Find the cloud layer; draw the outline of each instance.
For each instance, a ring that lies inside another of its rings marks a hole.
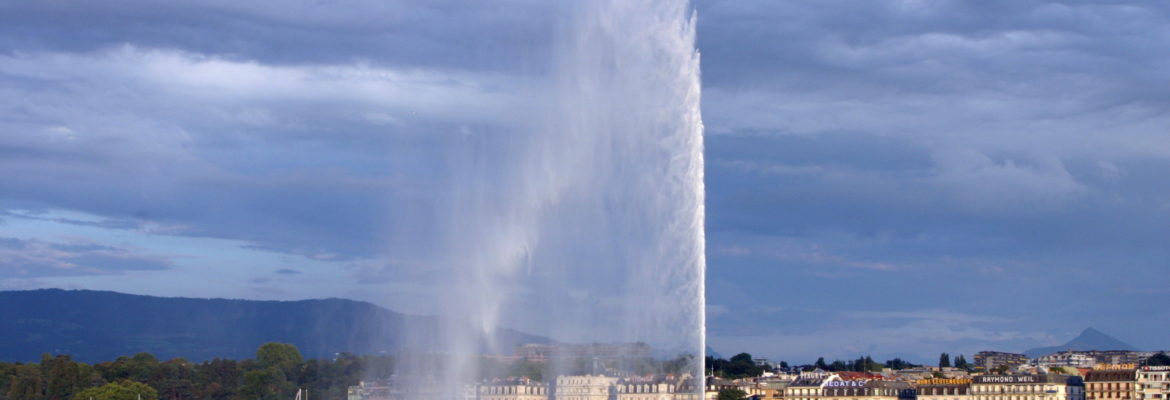
[[[974,1],[811,1],[697,0],[707,146],[710,337],[723,354],[744,350],[795,361],[879,353],[928,361],[939,352],[971,353],[987,348],[1011,350],[1063,342],[1090,324],[1143,348],[1170,348],[1157,332],[1170,318],[1159,305],[1169,302],[1170,164],[1170,7],[1147,2]],[[450,266],[427,265],[417,256],[433,249],[434,222],[450,216],[451,182],[471,137],[509,139],[508,131],[540,117],[559,24],[574,7],[556,2],[512,0],[501,2],[433,1],[248,3],[209,1],[179,4],[124,0],[91,5],[48,1],[0,3],[0,238],[0,287],[63,285],[113,289],[111,275],[154,284],[156,293],[202,294],[184,283],[192,275],[219,276],[218,290],[203,295],[264,298],[359,297],[408,311],[426,311],[410,299],[431,289]]]

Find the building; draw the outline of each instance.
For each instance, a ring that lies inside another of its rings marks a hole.
[[[825,383],[822,392],[821,400],[915,400],[914,390],[909,383],[903,382],[868,379],[860,380],[831,380]]]
[[[924,379],[916,382],[916,396],[918,400],[971,400],[971,391],[972,379],[936,379]]]
[[[616,393],[615,386],[618,378],[599,375],[578,375],[576,376],[557,376],[555,386],[553,400],[616,400]]]
[[[1137,370],[1137,378],[1135,390],[1135,399],[1146,400],[1158,399],[1163,400],[1170,398],[1170,366],[1144,366]]]
[[[985,372],[989,372],[1001,366],[1005,365],[1012,368],[1022,365],[1028,362],[1028,358],[1023,354],[988,351],[981,351],[974,356],[976,369]]]
[[[1044,374],[1035,375],[981,375],[973,378],[971,389],[971,400],[1085,400],[1084,393],[1084,383],[1080,377],[1066,375]]]
[[[517,380],[502,381],[480,384],[476,389],[477,400],[548,400],[549,393],[548,388],[544,383],[532,381],[528,379],[515,379]]]
[[[517,345],[514,350],[514,355],[518,358],[529,360],[544,360],[556,358],[580,358],[608,360],[612,359],[635,358],[648,358],[652,355],[650,346],[644,343],[593,343],[591,344],[525,344]]]
[[[1133,369],[1096,369],[1086,373],[1085,381],[1086,400],[1128,400],[1136,398],[1137,371]]]
[[[477,400],[476,387],[472,385],[459,385],[453,386],[439,384],[433,381],[413,382],[405,382],[367,383],[363,381],[358,385],[347,387],[347,400],[406,400],[422,398],[444,400]]]
[[[660,379],[627,379],[619,380],[615,385],[616,400],[699,400],[699,395],[690,379],[672,379],[668,377]]]
[[[759,387],[753,380],[745,379],[733,380],[715,377],[707,377],[704,393],[704,399],[709,400],[713,400],[717,398],[720,391],[728,389],[737,389],[743,391],[749,398],[762,399],[765,395],[765,391]]]
[[[901,381],[913,383],[922,380],[933,378],[935,370],[932,368],[913,368],[909,369],[906,369],[890,371],[891,378]]]
[[[1032,364],[1039,367],[1049,368],[1058,367],[1067,369],[1072,368],[1091,368],[1098,363],[1096,358],[1083,352],[1069,351],[1065,351],[1039,357],[1033,360]]]
[[[373,383],[369,384],[364,381],[360,381],[358,385],[347,387],[347,400],[386,400],[391,398],[391,387],[387,384],[380,384]]]
[[[1094,358],[1098,364],[1125,365],[1127,364],[1138,365],[1142,363],[1147,359],[1157,353],[1155,352],[1127,351],[1123,350],[1098,351],[1094,350],[1092,351],[1086,351],[1078,352]]]
[[[785,390],[793,381],[795,377],[788,375],[783,375],[757,380],[756,385],[762,392],[758,400],[781,400],[785,399]]]
[[[913,400],[915,396],[914,388],[908,383],[896,381],[888,381],[878,375],[854,372],[843,372],[824,375],[818,374],[804,375],[786,386],[784,393],[785,400]]]
[[[827,382],[831,379],[840,381],[836,375],[811,374],[807,375],[802,374],[802,376],[794,381],[786,387],[784,396],[786,400],[820,400],[822,396],[822,390]]]

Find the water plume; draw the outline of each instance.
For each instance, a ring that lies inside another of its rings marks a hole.
[[[403,377],[424,365],[436,365],[437,379],[447,382],[471,382],[486,375],[474,354],[512,352],[493,337],[505,326],[548,337],[560,343],[647,343],[658,357],[691,356],[685,371],[701,377],[704,341],[704,204],[702,124],[700,113],[699,56],[695,48],[695,15],[686,0],[592,0],[574,3],[555,47],[553,69],[540,96],[544,104],[516,111],[524,122],[518,128],[465,135],[449,150],[451,194],[438,208],[437,247],[428,261],[445,273],[435,275],[438,308],[446,323],[427,340],[437,340],[444,359],[433,364],[404,357],[400,362]],[[569,372],[569,366],[553,363],[552,374]]]

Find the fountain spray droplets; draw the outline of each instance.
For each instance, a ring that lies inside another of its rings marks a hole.
[[[544,105],[523,111],[525,123],[513,130],[468,136],[451,154],[452,194],[441,210],[440,245],[429,260],[446,267],[439,298],[440,313],[451,318],[438,339],[449,358],[439,369],[441,380],[468,383],[482,374],[467,355],[503,351],[491,336],[504,326],[549,337],[563,343],[648,343],[659,357],[694,356],[689,373],[701,378],[704,343],[704,205],[702,127],[700,111],[699,55],[695,49],[695,16],[686,0],[593,0],[577,3],[554,52],[555,61]]]

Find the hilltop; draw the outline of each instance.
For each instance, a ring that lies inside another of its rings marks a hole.
[[[1077,337],[1062,345],[1029,349],[1024,354],[1030,358],[1034,358],[1062,351],[1069,350],[1085,351],[1090,350],[1117,350],[1138,351],[1135,347],[1091,327],[1084,329]]]
[[[409,337],[412,350],[435,350],[439,343],[433,338],[439,321],[434,317],[405,315],[370,303],[335,298],[297,301],[267,301],[155,297],[102,291],[43,289],[28,291],[0,291],[0,361],[36,361],[42,353],[68,354],[81,361],[91,362],[112,360],[119,356],[148,351],[161,359],[180,357],[195,361],[217,358],[243,359],[252,357],[259,345],[271,341],[295,344],[307,358],[329,358],[340,352],[363,354],[391,353],[403,348]],[[510,352],[517,343],[545,343],[547,339],[502,328],[495,334],[500,352]]]

